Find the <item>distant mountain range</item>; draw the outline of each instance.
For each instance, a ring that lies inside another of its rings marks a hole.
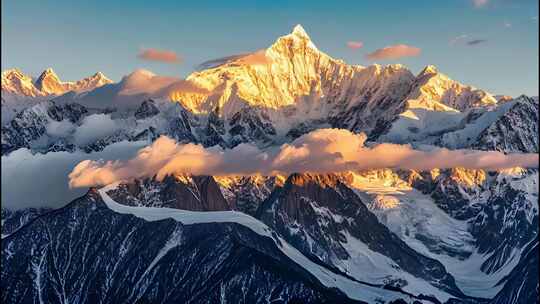
[[[538,296],[538,170],[521,168],[493,171],[459,168],[424,171],[388,169],[328,174],[295,173],[288,176],[206,176],[176,175],[119,182],[100,189],[95,188],[61,208],[2,209],[2,303],[433,303],[534,303]],[[369,144],[388,143],[409,144],[421,150],[435,147],[509,152],[538,153],[539,98],[494,96],[485,91],[456,82],[429,65],[416,76],[402,65],[350,66],[319,51],[300,24],[268,48],[254,53],[216,60],[183,79],[159,76],[145,70],[134,71],[116,84],[100,73],[76,82],[64,82],[49,68],[35,80],[16,69],[2,72],[2,159],[23,148],[38,155],[58,152],[91,153],[124,141],[149,143],[165,134],[179,142],[231,148],[247,142],[262,148],[281,145],[319,128],[338,128],[367,133]],[[80,131],[93,122],[106,122],[105,130],[81,141]]]

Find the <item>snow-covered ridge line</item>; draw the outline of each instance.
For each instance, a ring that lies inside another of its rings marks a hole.
[[[263,223],[248,215],[237,211],[228,211],[196,212],[169,208],[149,207],[135,207],[123,205],[116,202],[106,193],[115,188],[119,183],[115,183],[97,190],[108,208],[117,213],[133,215],[147,221],[157,221],[167,219],[172,219],[186,225],[206,223],[236,223],[245,226],[261,236],[265,236],[271,238],[275,241],[278,248],[288,257],[319,280],[325,286],[331,288],[337,288],[346,294],[349,298],[372,303],[379,299],[385,300],[385,302],[407,297],[406,295],[358,283],[340,275],[336,274],[325,268],[311,261],[296,249],[281,238],[276,239],[271,233],[271,229]],[[449,299],[439,299],[445,301]]]
[[[90,76],[74,81],[62,81],[52,68],[48,68],[41,73],[40,76],[35,79],[15,68],[2,71],[2,94],[7,93],[16,95],[30,97],[34,97],[57,96],[70,91],[74,91],[79,93],[93,90],[107,84],[114,83],[101,72],[97,72]]]

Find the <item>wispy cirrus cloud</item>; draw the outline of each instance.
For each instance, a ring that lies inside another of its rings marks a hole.
[[[467,34],[463,34],[458,36],[457,36],[451,39],[449,42],[450,45],[455,45],[465,40],[465,39],[469,38],[469,35]]]
[[[488,41],[485,39],[472,39],[474,40],[470,40],[465,43],[469,46],[475,46],[477,45],[486,43]]]
[[[538,154],[505,154],[495,151],[453,150],[435,148],[429,151],[415,150],[409,145],[383,143],[370,147],[364,145],[367,137],[364,133],[356,134],[344,129],[320,129],[299,137],[291,143],[262,150],[253,144],[241,144],[231,149],[224,149],[218,146],[207,148],[197,144],[180,144],[167,137],[160,137],[151,145],[140,150],[134,158],[126,161],[96,161],[88,160],[80,162],[69,175],[69,187],[83,187],[109,184],[117,181],[156,176],[158,181],[168,175],[181,174],[208,175],[263,175],[288,174],[297,172],[328,173],[386,168],[394,168],[424,170],[436,168],[451,168],[460,167],[476,169],[496,170],[515,167],[538,167]]]
[[[487,42],[489,41],[485,39],[481,39],[473,38],[468,34],[463,34],[453,38],[449,41],[449,45],[452,46],[459,45],[470,46],[474,46],[482,44]]]
[[[173,51],[167,50],[163,50],[151,48],[141,50],[137,56],[138,58],[143,60],[160,62],[169,63],[179,63],[183,60]]]
[[[347,43],[347,47],[353,50],[359,49],[363,47],[364,46],[363,42],[359,41],[348,41]]]
[[[410,57],[419,56],[422,50],[419,48],[403,44],[394,45],[390,46],[380,49],[376,50],[373,52],[366,55],[367,60],[387,60],[398,59],[404,57]]]
[[[262,49],[254,52],[237,54],[219,58],[206,61],[200,64],[196,68],[197,70],[201,70],[213,68],[223,65],[232,63],[236,64],[253,65],[264,65],[271,64],[271,60],[266,54],[266,50]]]

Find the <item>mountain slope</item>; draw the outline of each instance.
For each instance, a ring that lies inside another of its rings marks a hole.
[[[513,269],[511,273],[500,282],[500,284],[504,284],[504,287],[490,303],[495,304],[520,304],[533,303],[538,301],[539,280],[538,273],[539,260],[538,237],[526,247],[518,265]]]
[[[499,282],[502,278],[510,273],[524,253],[523,247],[538,234],[537,173],[516,169],[498,173],[457,168],[449,170],[433,170],[429,172],[393,172],[389,169],[357,173],[353,173],[349,185],[368,203],[368,207],[380,221],[416,251],[441,262],[450,274],[456,279],[456,283],[467,295],[484,298],[493,298],[503,287]]]
[[[238,210],[255,217],[258,208],[270,195],[275,188],[283,186],[286,177],[278,176],[269,177],[256,175],[257,176],[224,176],[214,177],[216,181],[219,185],[222,193],[230,204],[234,204]]]
[[[284,302],[323,303],[331,302],[352,303],[396,300],[401,298],[412,304],[413,299],[404,294],[360,284],[327,271],[303,257],[282,240],[271,235],[267,227],[249,216],[236,213],[211,213],[189,212],[163,208],[139,208],[120,205],[110,199],[106,193],[107,189],[97,190],[91,189],[88,194],[62,208],[39,217],[2,241],[2,276],[4,301],[47,302],[67,301],[81,303],[131,303],[135,302],[190,303],[212,302],[265,303],[272,300]],[[350,296],[360,301],[351,300]]]
[[[494,123],[484,130],[478,137],[476,142],[473,146],[473,148],[484,150],[494,150],[506,152],[518,152],[539,153],[539,148],[538,137],[539,105],[538,101],[526,96],[520,96],[508,111]]]
[[[132,182],[119,184],[116,189],[109,191],[109,195],[116,201],[120,201],[124,204],[132,206],[161,207],[171,208],[194,211],[224,211],[236,209],[234,202],[229,202],[225,200],[216,181],[210,176],[176,176],[166,176],[163,181],[158,181],[154,179],[136,180]]]
[[[277,39],[275,43],[267,49],[255,53],[265,57],[264,63],[250,64],[240,60],[229,60],[220,65],[190,75],[187,79],[212,93],[205,96],[201,95],[185,94],[181,92],[173,93],[170,98],[178,101],[195,113],[208,113],[216,111],[226,120],[246,106],[262,109],[279,132],[283,128],[291,128],[298,124],[323,119],[338,127],[346,127],[353,130],[370,132],[376,126],[392,120],[407,108],[440,109],[451,110],[453,106],[460,110],[498,102],[489,94],[481,90],[462,85],[435,71],[434,67],[428,67],[416,77],[402,65],[392,65],[384,67],[377,65],[366,67],[347,65],[343,61],[334,59],[317,49],[302,27],[298,24],[291,33]]]
[[[1,234],[3,238],[9,235],[25,225],[40,215],[53,210],[48,208],[28,208],[16,210],[12,210],[5,208],[1,208]]]
[[[62,82],[55,72],[50,68],[48,68],[35,80],[35,88],[46,95],[60,95],[69,91],[73,91],[79,93],[95,89],[104,85],[112,83],[113,82],[100,72],[96,73],[93,75],[75,82]]]
[[[302,27],[298,24],[290,34],[280,37],[269,48],[246,55],[229,57],[215,62],[207,69],[193,73],[184,80],[156,75],[148,71],[138,70],[124,77],[120,82],[112,84],[99,80],[99,73],[83,81],[72,83],[61,82],[52,70],[46,70],[36,82],[37,94],[45,94],[37,88],[56,95],[71,89],[70,92],[54,98],[56,103],[62,104],[75,102],[90,108],[96,107],[106,111],[117,110],[115,116],[124,117],[137,108],[142,101],[151,98],[177,101],[192,118],[201,122],[197,128],[191,128],[179,136],[209,146],[217,144],[223,147],[233,147],[244,142],[253,142],[261,146],[281,144],[312,130],[323,127],[345,128],[357,132],[365,132],[373,139],[397,142],[407,142],[425,139],[426,135],[418,134],[418,130],[427,130],[430,144],[436,142],[443,133],[454,131],[462,121],[465,112],[496,105],[498,101],[488,93],[459,83],[438,72],[433,66],[427,66],[417,77],[402,65],[374,65],[367,67],[348,65],[340,60],[334,59],[318,49]],[[152,125],[154,129],[162,130],[162,126]],[[385,138],[380,136],[390,132]],[[132,133],[129,129],[123,133]]]
[[[69,91],[82,92],[92,90],[113,82],[100,72],[88,77],[75,82],[62,82],[52,69],[48,68],[40,74],[40,75],[34,82],[31,77],[24,74],[19,69],[11,69],[2,72],[2,96],[5,93],[23,98],[41,97],[50,95],[54,96],[63,94]]]
[[[415,81],[414,87],[408,97],[408,108],[417,108],[440,111],[456,110],[461,111],[474,107],[494,105],[498,102],[492,95],[482,90],[467,86],[453,80],[438,71],[436,67],[432,66],[427,66],[420,72]]]
[[[45,94],[35,87],[31,77],[22,73],[19,69],[10,69],[2,72],[1,84],[2,96],[6,93],[14,95],[21,95],[29,97],[33,97],[44,96]]]
[[[415,145],[429,144],[454,149],[470,148],[484,150],[496,150],[504,152],[533,152],[538,151],[538,139],[536,135],[538,131],[538,103],[525,95],[496,105],[489,105],[467,109],[462,112],[453,109],[441,110],[431,110],[420,108],[410,108],[397,116],[396,120],[377,136],[371,137],[381,142],[408,143]]]
[[[413,250],[377,220],[355,193],[342,183],[338,176],[329,175],[292,174],[287,180],[284,186],[275,190],[258,211],[257,217],[274,229],[296,248],[308,256],[359,280],[396,287],[414,294],[431,295],[443,302],[452,296],[459,297],[464,296],[456,286],[453,278],[438,261],[426,257]]]

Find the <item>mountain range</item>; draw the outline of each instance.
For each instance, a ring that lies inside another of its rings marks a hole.
[[[100,188],[90,188],[87,193],[59,208],[2,209],[2,301],[8,303],[470,303],[533,303],[538,296],[538,169],[516,168],[494,171],[464,168],[422,170],[384,169],[326,174],[300,172],[284,176],[197,176],[181,174],[123,181]],[[214,60],[184,79],[160,76],[139,69],[115,83],[99,73],[76,82],[64,82],[49,68],[35,80],[15,69],[2,72],[2,159],[23,148],[38,156],[56,153],[94,153],[120,142],[150,143],[164,135],[181,142],[229,149],[248,142],[262,148],[280,146],[316,129],[335,128],[366,133],[369,145],[384,143],[408,144],[419,149],[444,148],[526,153],[538,153],[538,98],[523,95],[515,98],[497,96],[453,80],[430,65],[415,75],[402,65],[351,66],[318,50],[300,24],[269,47],[251,54]],[[82,132],[90,126],[104,126],[90,136]]]

